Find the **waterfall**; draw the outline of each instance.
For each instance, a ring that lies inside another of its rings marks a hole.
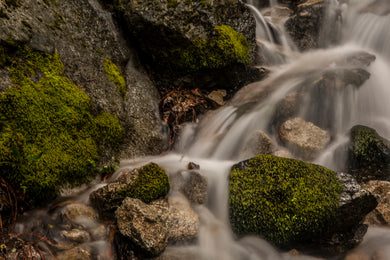
[[[362,12],[375,1],[358,0],[352,1],[328,1],[328,8],[324,21],[335,21],[330,26],[325,22],[321,38],[323,49],[313,50],[303,53],[298,53],[283,29],[283,21],[279,25],[274,24],[257,9],[255,1],[248,1],[248,5],[256,17],[258,43],[265,47],[270,58],[270,65],[271,74],[264,80],[250,84],[242,89],[224,106],[214,111],[207,112],[199,123],[187,124],[174,150],[165,156],[139,158],[122,161],[120,170],[124,168],[135,168],[152,161],[160,165],[171,175],[184,170],[190,161],[199,164],[201,174],[207,177],[209,198],[207,204],[194,207],[201,220],[198,242],[192,245],[171,246],[166,250],[178,250],[195,254],[200,259],[257,259],[261,260],[296,259],[315,259],[309,256],[301,255],[297,257],[279,252],[266,241],[258,237],[248,236],[237,240],[232,233],[229,222],[227,201],[228,191],[227,176],[232,165],[241,160],[252,157],[247,148],[254,133],[261,131],[268,135],[278,151],[286,148],[279,146],[278,137],[273,125],[276,110],[281,101],[293,94],[303,95],[298,101],[297,116],[314,122],[332,133],[332,141],[325,150],[312,161],[338,171],[333,153],[337,148],[348,140],[347,134],[352,125],[361,124],[375,128],[383,137],[390,139],[390,50],[390,38],[389,15]],[[370,75],[363,85],[356,87],[351,85],[326,95],[315,93],[310,89],[306,89],[307,83],[322,77],[326,71],[337,72],[350,67],[343,65],[345,57],[354,57],[360,53],[371,53],[377,57],[366,69]],[[378,228],[369,230],[366,241],[361,246],[362,250],[380,247],[388,250],[390,243],[390,230]],[[90,190],[77,198],[81,201],[86,201]],[[325,37],[335,30],[337,34],[330,40]],[[20,232],[27,228],[19,223]],[[275,1],[271,1],[271,7],[276,5]],[[374,243],[382,237],[381,243]],[[390,257],[388,253],[384,251],[385,256]],[[390,8],[390,2],[386,5]]]

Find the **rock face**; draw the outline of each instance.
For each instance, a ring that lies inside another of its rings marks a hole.
[[[169,236],[168,205],[166,201],[155,201],[148,205],[137,199],[130,198],[126,198],[121,206],[116,210],[115,214],[119,230],[122,235],[130,240],[136,247],[141,249],[143,253],[149,256],[156,256],[163,252],[167,245]]]
[[[303,3],[295,5],[295,2],[294,5],[295,13],[290,19],[286,21],[285,26],[288,32],[295,43],[300,50],[305,50],[314,48],[318,47],[319,34],[321,25],[325,10],[324,5],[325,0],[308,0]]]
[[[198,233],[199,229],[200,223],[199,217],[190,206],[188,202],[184,198],[177,196],[172,196],[168,198],[169,208],[169,214],[168,218],[169,226],[169,243],[184,242],[190,242],[197,238]]]
[[[325,252],[329,254],[336,254],[347,250],[353,247],[362,240],[367,228],[362,224],[365,216],[377,206],[377,198],[369,192],[363,190],[353,177],[347,174],[337,174],[321,166],[315,165],[292,159],[280,158],[270,155],[261,155],[249,160],[241,162],[233,166],[229,178],[229,205],[230,219],[234,232],[240,235],[251,234],[261,235],[274,244],[285,249],[293,247],[303,250]]]
[[[360,181],[366,181],[375,179],[384,180],[389,178],[390,174],[390,141],[383,138],[373,129],[362,125],[357,125],[352,128],[350,132],[350,143],[347,148],[347,169]]]
[[[48,107],[56,107],[55,111],[62,115],[60,120],[55,119],[52,112],[47,115],[40,113],[40,121],[36,120],[26,128],[21,119],[16,130],[25,140],[34,139],[34,144],[38,146],[20,152],[26,156],[36,158],[42,152],[41,162],[37,159],[30,166],[33,172],[39,172],[48,179],[43,182],[38,181],[29,187],[19,179],[17,185],[27,186],[27,196],[41,202],[55,197],[58,193],[58,186],[73,181],[78,183],[87,181],[90,176],[96,173],[96,166],[114,165],[122,158],[161,153],[167,146],[167,135],[166,126],[160,118],[158,105],[159,101],[159,93],[140,65],[138,58],[130,45],[121,34],[108,12],[102,9],[97,0],[65,1],[16,1],[0,2],[0,91],[10,98],[17,89],[13,86],[19,85],[22,90],[21,95],[0,103],[1,116],[9,114],[5,104],[16,103],[23,99],[29,99],[27,90],[44,91],[49,86],[54,89],[39,94],[41,98],[52,97],[63,101],[68,93],[79,107],[61,107],[62,102],[52,101]],[[48,154],[44,152],[52,149],[43,148],[39,146],[56,143],[52,140],[39,140],[35,133],[23,133],[31,129],[40,129],[39,136],[54,137],[44,127],[48,125],[45,119],[54,124],[50,129],[60,129],[64,125],[71,125],[70,129],[89,128],[87,133],[100,132],[104,137],[91,137],[79,132],[75,133],[68,130],[60,130],[59,139],[65,144],[60,156],[54,152]],[[73,123],[64,123],[62,119],[79,116],[84,119],[100,118],[111,119],[89,127],[85,122],[78,119],[70,119]],[[65,150],[71,155],[77,154],[84,163],[72,164],[77,159],[66,159]],[[49,175],[41,169],[57,169],[61,172]],[[68,148],[77,146],[71,142],[76,138],[83,139],[74,142],[81,146],[70,152]],[[73,176],[68,180],[56,180],[56,176]],[[31,106],[24,109],[32,114],[34,102],[27,102]],[[8,133],[2,126],[0,134],[2,138]],[[91,139],[101,139],[93,145],[98,147],[91,147]],[[52,65],[38,63],[50,59]],[[23,78],[16,76],[20,72],[25,74]],[[3,144],[2,139],[0,148],[5,155]],[[45,198],[38,198],[37,194],[45,194]],[[83,102],[75,101],[77,97],[82,98]],[[41,57],[33,62],[33,57]],[[59,93],[59,88],[67,93]],[[36,187],[46,184],[42,189]]]
[[[362,185],[365,189],[376,195],[380,196],[379,203],[377,207],[371,212],[367,216],[365,220],[365,224],[372,226],[390,226],[390,182],[385,181],[372,180],[368,182],[363,184]]]
[[[163,148],[164,143],[163,123],[159,120],[158,109],[159,95],[155,88],[138,64],[137,59],[114,23],[109,13],[103,10],[97,1],[84,0],[80,1],[46,1],[39,0],[35,1],[18,1],[18,6],[0,6],[5,14],[1,19],[0,28],[0,46],[10,46],[11,49],[25,44],[32,49],[50,53],[57,51],[64,62],[66,75],[89,95],[98,111],[103,110],[118,116],[127,130],[128,135],[126,148],[132,152],[134,156],[160,152]],[[126,93],[123,97],[120,92],[116,90],[116,85],[109,79],[103,65],[105,58],[113,61],[119,68],[126,80]],[[145,120],[144,130],[138,130],[135,126],[138,120]],[[144,144],[137,147],[127,148],[139,138]],[[5,72],[0,74],[6,76],[0,83],[10,82],[9,74]],[[13,85],[3,86],[4,89]],[[148,144],[154,141],[153,145]]]
[[[296,155],[301,157],[305,160],[310,160],[314,159],[319,152],[324,149],[327,144],[330,140],[330,134],[326,131],[321,129],[310,122],[307,122],[300,118],[295,118],[287,121],[283,123],[279,131],[279,135],[282,142],[286,144]]]
[[[93,220],[97,220],[99,216],[98,215],[97,211],[91,207],[79,202],[73,202],[68,205],[62,209],[61,214],[61,218],[65,221],[75,222],[83,218]]]
[[[188,200],[192,203],[199,204],[204,204],[207,200],[208,185],[206,177],[205,177],[195,170],[191,170],[185,171],[180,172],[173,176],[172,181],[172,188],[175,190],[180,192],[185,195]]]
[[[255,156],[261,154],[272,154],[274,150],[274,145],[272,141],[269,136],[262,131],[257,131],[253,133],[252,133],[249,140],[248,140],[243,152],[244,153],[244,157],[247,158]]]
[[[343,191],[340,200],[340,205],[334,218],[331,222],[332,228],[331,227],[333,233],[320,239],[322,250],[332,254],[339,252],[340,253],[355,247],[362,241],[367,229],[367,225],[363,224],[364,218],[378,206],[378,197],[369,191],[362,188],[357,182],[352,175],[344,173],[337,173],[337,177],[343,185]]]
[[[370,78],[370,74],[366,68],[377,58],[373,55],[365,52],[354,52],[342,57],[338,57],[333,61],[336,66],[327,68],[322,71],[309,72],[314,76],[309,77],[294,90],[287,94],[277,105],[273,116],[271,122],[270,130],[277,132],[279,128],[286,120],[299,116],[323,129],[331,131],[334,130],[336,124],[343,124],[343,119],[337,113],[340,108],[338,105],[338,100],[342,99],[351,92],[359,88]],[[345,100],[345,107],[341,110],[348,111],[348,100]]]
[[[127,197],[136,198],[146,203],[148,203],[159,198],[166,196],[169,191],[170,187],[168,176],[163,169],[154,163],[151,163],[138,169],[123,171],[121,176],[116,181],[112,182],[90,194],[90,200],[92,205],[97,208],[101,216],[112,216],[117,208],[121,205],[123,200]]]
[[[171,0],[150,0],[144,1],[132,0],[116,1],[115,9],[118,15],[122,17],[126,24],[126,29],[134,38],[146,62],[151,66],[157,74],[162,85],[171,86],[173,81],[177,85],[204,87],[216,87],[220,86],[226,89],[242,84],[257,71],[251,70],[248,66],[254,58],[255,52],[255,21],[247,7],[239,1],[235,0],[214,1],[210,2],[195,0],[187,1]],[[236,73],[231,73],[232,69]]]

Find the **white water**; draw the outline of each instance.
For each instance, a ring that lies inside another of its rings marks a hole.
[[[326,18],[334,20],[336,35],[332,40],[337,42],[327,42],[325,38],[321,38],[323,46],[330,46],[325,49],[315,50],[287,59],[287,63],[271,69],[273,72],[267,80],[249,85],[239,92],[228,105],[205,116],[199,124],[189,126],[184,130],[176,151],[189,161],[195,161],[201,165],[201,173],[208,177],[212,187],[222,186],[221,190],[226,190],[229,167],[233,162],[245,159],[245,145],[254,131],[261,130],[271,135],[272,140],[276,141],[268,127],[276,105],[286,94],[295,89],[310,76],[321,71],[337,67],[337,59],[362,51],[374,54],[377,58],[366,70],[372,75],[359,89],[349,85],[340,93],[335,94],[331,103],[334,115],[320,114],[316,115],[319,122],[328,120],[327,116],[331,117],[333,141],[323,153],[313,161],[337,171],[333,153],[339,145],[348,141],[347,133],[353,125],[362,124],[376,129],[383,137],[390,139],[390,72],[390,36],[389,17],[360,13],[371,1],[350,1],[349,5],[330,0]],[[226,213],[227,209],[221,211],[221,205],[226,206],[227,197],[219,196],[211,196],[207,209],[198,210],[202,220],[202,227],[200,231],[200,241],[196,249],[204,259],[289,259],[295,256],[279,253],[260,238],[248,237],[236,242],[229,231]],[[371,255],[382,249],[384,258],[390,259],[390,231],[386,228],[370,228],[364,242],[356,250]],[[306,117],[312,108],[310,100],[301,104],[300,115]],[[269,38],[269,34],[265,29],[267,38],[275,45],[274,38]],[[379,237],[383,237],[382,243],[376,243]],[[311,258],[301,255],[297,259]],[[264,18],[259,20],[265,26]],[[324,29],[321,35],[327,34]],[[213,166],[210,171],[210,161]]]

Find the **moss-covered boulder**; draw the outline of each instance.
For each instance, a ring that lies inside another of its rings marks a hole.
[[[362,241],[367,228],[363,223],[365,216],[377,206],[377,198],[369,192],[362,189],[351,175],[342,173],[336,173],[324,167],[293,159],[282,158],[271,155],[261,155],[234,165],[229,176],[229,207],[230,219],[233,230],[237,235],[259,235],[279,247],[284,249],[297,248],[303,251],[317,252],[322,254],[338,254],[350,249]]]
[[[347,148],[347,169],[360,181],[366,181],[375,179],[384,180],[388,179],[390,176],[390,141],[382,137],[373,129],[369,127],[361,125],[356,125],[350,131],[350,142]]]
[[[138,199],[145,203],[149,203],[159,198],[166,196],[170,189],[170,184],[168,176],[161,167],[154,163],[151,163],[139,168],[132,170],[124,170],[118,179],[95,191],[90,194],[90,200],[92,204],[99,212],[103,216],[113,216],[116,209],[121,205],[123,200],[127,197]]]
[[[116,0],[114,4],[116,11],[124,19],[126,28],[133,37],[143,55],[144,61],[151,65],[159,77],[167,80],[166,84],[172,85],[172,81],[178,85],[194,85],[208,87],[220,84],[226,88],[217,75],[226,74],[227,79],[223,81],[232,88],[234,84],[243,84],[250,70],[248,66],[254,58],[255,50],[255,21],[247,7],[239,1],[235,0],[214,1],[194,0],[130,0],[120,1]],[[238,73],[248,72],[244,76]],[[236,73],[231,73],[233,69]]]
[[[30,198],[42,202],[57,195],[61,185],[68,183],[76,185],[95,175],[97,169],[107,166],[112,167],[119,163],[120,159],[161,153],[168,145],[166,124],[161,120],[158,106],[160,98],[157,89],[144,71],[135,52],[117,27],[112,18],[111,13],[101,7],[98,1],[79,0],[58,1],[54,0],[21,1],[0,1],[0,76],[1,108],[0,139],[1,153],[0,158],[1,176]],[[18,2],[11,6],[10,2]]]
[[[9,70],[14,86],[9,88],[5,92],[0,94],[0,167],[1,177],[18,189],[23,191],[27,201],[34,205],[54,198],[59,192],[62,186],[66,184],[76,185],[87,181],[96,174],[96,166],[102,151],[102,145],[118,150],[119,145],[123,136],[123,129],[118,118],[106,112],[95,113],[91,99],[63,74],[64,67],[58,52],[51,55],[32,50],[26,47],[17,50],[9,61]]]
[[[325,233],[327,229],[326,225],[333,217],[339,205],[340,195],[343,188],[333,172],[321,166],[305,163],[294,159],[280,158],[270,155],[260,155],[254,158],[234,166],[229,176],[229,209],[231,225],[235,233],[239,235],[256,234],[261,236],[278,246],[284,247],[292,245],[308,240],[314,236],[318,236]]]

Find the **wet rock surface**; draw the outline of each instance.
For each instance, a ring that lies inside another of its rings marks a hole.
[[[389,178],[390,174],[390,141],[380,136],[376,131],[376,130],[366,126],[360,125],[356,125],[350,131],[350,141],[346,148],[347,169],[361,182],[365,182],[369,180],[385,180]]]
[[[168,198],[169,208],[169,214],[168,218],[169,226],[169,243],[188,243],[193,241],[197,238],[199,230],[200,224],[199,216],[197,214],[190,206],[190,205],[186,199],[178,196],[173,196]]]
[[[310,122],[306,122],[301,118],[294,118],[283,123],[279,131],[279,135],[281,140],[293,153],[302,158],[306,160],[311,160],[315,158],[326,146],[330,140],[330,136],[328,132],[319,128]]]
[[[150,204],[146,204],[139,200],[138,199],[126,198],[120,207],[116,210],[115,214],[120,234],[127,238],[147,256],[155,256],[161,254],[167,246],[169,237],[168,206],[167,201],[159,200],[161,201],[156,201]]]
[[[122,17],[126,24],[125,30],[134,37],[146,63],[150,65],[157,74],[160,86],[167,87],[172,84],[179,85],[203,87],[221,87],[228,89],[241,85],[249,79],[258,77],[257,71],[247,66],[255,55],[255,22],[248,8],[239,1],[216,1],[212,2],[192,1],[170,1],[164,0],[154,1],[150,0],[146,1],[119,1],[115,11]],[[217,32],[221,25],[225,28],[230,27],[245,38],[247,43],[240,43],[233,37],[228,45],[218,47],[212,43],[207,48],[207,53],[204,53],[203,45],[214,41],[215,36],[219,37]],[[238,54],[226,55],[221,59],[218,52],[223,52],[234,42],[238,43],[243,52],[247,47],[249,56]],[[207,74],[202,72],[208,70]]]
[[[367,216],[364,223],[370,226],[390,226],[390,182],[386,181],[371,180],[369,182],[362,184],[362,187],[379,197],[379,203],[377,207],[371,212]]]
[[[301,50],[305,50],[312,49],[318,47],[319,32],[325,9],[324,0],[310,0],[300,4],[294,5],[295,15],[290,18],[286,23],[287,30],[297,46]]]
[[[0,50],[10,56],[19,48],[27,46],[33,50],[37,50],[51,54],[57,52],[62,59],[65,69],[65,74],[91,98],[97,111],[105,111],[117,116],[126,130],[126,140],[122,146],[123,156],[128,159],[129,153],[133,156],[160,153],[165,147],[167,141],[163,123],[160,118],[158,110],[159,95],[152,82],[148,79],[130,45],[121,34],[110,14],[102,8],[96,0],[68,1],[38,1],[19,1],[14,5],[4,3],[0,3],[0,7],[2,14],[0,18]],[[103,64],[105,59],[109,59],[119,67],[126,80],[126,95],[122,96],[107,76]],[[0,61],[0,89],[4,91],[12,85],[11,79],[7,69],[2,66],[2,61]],[[106,149],[102,158],[102,164],[113,164],[118,157],[117,151]]]

